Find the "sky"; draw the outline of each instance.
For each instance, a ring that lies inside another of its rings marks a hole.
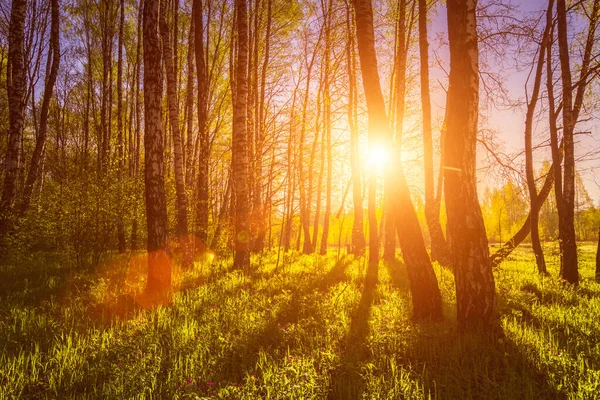
[[[494,107],[488,107],[482,102],[482,114],[488,115],[487,121],[480,117],[480,128],[488,128],[496,131],[495,140],[505,154],[516,154],[522,151],[524,147],[524,141],[523,137],[525,113],[524,107],[512,108],[500,104]],[[505,77],[504,81],[508,90],[510,98],[514,100],[525,100],[525,85],[529,72],[528,68],[520,71],[507,57],[507,62],[502,65],[490,65],[493,72],[499,73]],[[430,25],[430,51],[436,50],[445,65],[449,66],[449,55],[446,46],[440,47],[436,37],[442,37],[447,38],[447,17],[444,3],[438,5],[433,15],[433,19]],[[600,147],[599,123],[597,119],[577,124],[576,131],[590,131],[592,135],[581,135],[576,137],[575,149],[576,157]],[[600,185],[600,169],[596,171],[596,166],[600,164],[596,159],[578,162],[577,167],[581,174],[586,188],[596,205],[600,205],[600,186],[595,183],[594,176]],[[512,4],[518,7],[522,13],[536,12],[541,16],[546,8],[547,0],[535,0],[519,1],[513,0]],[[432,95],[432,100],[435,114],[438,120],[442,120],[445,104],[445,93],[438,88]],[[544,118],[534,125],[534,144],[548,140]],[[534,150],[534,160],[539,166],[545,160],[550,160],[550,152],[548,147]],[[439,68],[431,68],[431,75],[432,87],[434,82],[438,80],[446,85],[447,79],[445,73]],[[507,56],[514,56],[517,49],[509,49]],[[480,190],[486,186],[490,186],[489,182],[481,181]],[[573,26],[578,27],[587,27],[576,20]],[[482,159],[485,155],[480,151],[477,158]],[[538,102],[538,112],[543,104]],[[543,20],[538,29],[543,29]],[[582,118],[587,117],[582,110]],[[528,92],[532,92],[530,83]],[[575,73],[573,79],[577,79]]]

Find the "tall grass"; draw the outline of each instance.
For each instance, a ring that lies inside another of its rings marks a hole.
[[[538,278],[530,249],[520,249],[496,271],[499,331],[494,334],[458,334],[455,323],[454,283],[451,271],[435,266],[444,300],[445,319],[437,323],[416,323],[410,320],[410,293],[403,263],[381,264],[378,284],[365,286],[366,261],[333,253],[327,256],[286,255],[277,263],[277,253],[254,257],[252,274],[232,270],[230,260],[221,260],[175,276],[177,290],[171,305],[146,311],[136,301],[135,286],[143,286],[143,263],[116,257],[96,270],[75,269],[50,258],[0,267],[0,398],[135,398],[308,399],[313,398],[352,399],[508,399],[597,398],[600,380],[600,286],[593,281],[595,249],[593,245],[580,245],[582,284],[575,290],[552,277]],[[546,250],[551,276],[557,276],[558,260],[550,245]]]

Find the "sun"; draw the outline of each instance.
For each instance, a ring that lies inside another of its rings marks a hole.
[[[388,148],[380,144],[376,144],[378,145],[369,146],[367,154],[368,154],[367,161],[367,169],[376,169],[377,171],[381,171],[388,164],[390,156],[390,152]]]

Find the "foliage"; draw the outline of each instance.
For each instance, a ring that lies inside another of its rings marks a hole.
[[[526,194],[521,187],[510,181],[509,181],[499,188],[486,189],[484,196],[482,207],[487,234],[490,241],[502,242],[509,239],[521,226],[527,216],[529,210],[529,206]]]
[[[486,188],[484,195],[482,206],[488,237],[491,242],[504,242],[514,235],[524,222],[529,212],[529,202],[526,192],[509,180],[501,187],[492,189]],[[586,241],[596,241],[600,225],[600,211],[595,207],[594,203],[586,189],[579,173],[576,173],[575,225],[577,240]],[[541,207],[539,217],[539,227],[541,240],[552,241],[558,239],[558,215],[556,207],[556,198],[552,189],[548,197]],[[550,165],[545,163],[541,170],[540,175],[545,177]]]

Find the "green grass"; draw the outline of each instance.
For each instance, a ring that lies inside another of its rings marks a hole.
[[[116,257],[95,270],[72,269],[49,257],[38,258],[38,262],[0,267],[0,398],[137,398],[308,399],[312,398],[351,399],[508,399],[597,398],[600,382],[600,286],[593,281],[595,246],[580,245],[582,285],[574,291],[556,280],[558,261],[554,243],[545,249],[552,278],[538,278],[530,248],[522,247],[495,272],[498,296],[498,316],[503,333],[491,336],[480,333],[458,334],[455,323],[454,284],[451,271],[435,266],[444,302],[445,319],[438,323],[417,323],[410,321],[410,297],[405,269],[401,263],[380,266],[378,286],[364,286],[365,259],[308,256],[288,255],[276,270],[276,253],[253,258],[254,273],[247,275],[230,269],[230,260],[222,260],[176,277],[177,290],[172,305],[146,311],[136,304],[130,288],[143,284],[143,264]]]

